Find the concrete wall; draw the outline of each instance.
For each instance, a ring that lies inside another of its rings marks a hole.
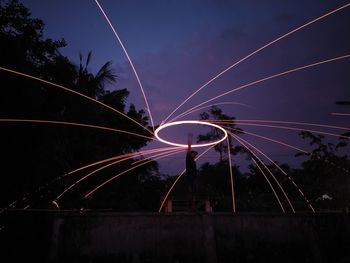
[[[31,244],[32,250],[16,250],[27,252],[28,256],[34,259],[39,257],[42,261],[37,262],[198,262],[350,262],[350,214],[338,213],[308,214],[231,214],[227,213],[197,214],[165,214],[149,213],[126,214],[106,212],[102,213],[90,212],[85,213],[71,212],[61,212],[48,215],[43,219],[42,213],[32,216],[17,214],[13,222],[22,217],[23,221],[32,220],[32,228],[25,231],[16,231],[18,235],[33,236],[30,240],[37,238],[37,245]],[[35,248],[42,252],[33,253]],[[34,231],[41,228],[47,229],[40,231]]]

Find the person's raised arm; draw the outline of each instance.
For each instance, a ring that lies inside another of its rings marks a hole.
[[[193,138],[193,134],[191,133],[189,133],[188,136],[188,152],[192,151],[191,150],[191,147]]]

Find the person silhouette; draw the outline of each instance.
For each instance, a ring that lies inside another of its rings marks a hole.
[[[189,134],[188,137],[188,147],[186,155],[186,171],[187,189],[190,196],[191,202],[190,204],[192,208],[194,207],[195,203],[195,196],[197,189],[196,185],[197,171],[197,167],[196,163],[195,158],[198,154],[199,153],[193,150],[192,149],[192,144],[193,134]]]

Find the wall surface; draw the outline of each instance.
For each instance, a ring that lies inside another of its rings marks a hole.
[[[83,213],[75,212],[53,212],[44,214],[37,212],[7,212],[2,215],[4,228],[0,233],[2,242],[6,241],[2,255],[9,255],[11,259],[34,259],[38,262],[162,262],[293,262],[350,262],[350,214],[346,213],[298,214],[273,214],[187,213],[160,214],[156,213],[137,213],[87,212]]]

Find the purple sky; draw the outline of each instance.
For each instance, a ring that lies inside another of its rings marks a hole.
[[[211,0],[185,1],[137,1],[127,0],[113,1],[99,0],[125,46],[141,79],[155,124],[159,124],[176,107],[192,93],[213,77],[240,59],[282,35],[332,10],[345,5],[349,1],[326,0],[242,1]],[[227,105],[221,107],[226,114],[234,116],[238,119],[264,119],[306,122],[349,126],[350,117],[330,115],[331,112],[350,112],[349,108],[337,106],[335,102],[341,100],[350,100],[350,58],[300,71],[258,84],[223,97],[213,102],[238,102],[251,106]],[[297,32],[268,47],[240,64],[206,87],[181,108],[178,113],[222,93],[248,83],[280,72],[331,58],[350,54],[350,6]],[[95,71],[106,62],[112,60],[120,79],[113,88],[126,88],[131,92],[129,102],[136,104],[138,109],[146,107],[142,94],[131,68],[117,40],[95,2],[82,0],[74,1],[58,0],[44,1],[22,0],[23,4],[31,10],[33,16],[45,21],[45,36],[55,39],[64,38],[69,45],[61,51],[78,64],[79,51],[86,55],[92,49],[91,71]],[[296,138],[296,132],[276,131],[272,129],[241,126],[243,129],[288,142],[300,147],[306,147],[306,142]],[[291,162],[296,151],[254,139],[253,142],[270,154],[274,159]],[[161,170],[166,173],[177,173],[184,162],[182,154],[161,162]],[[198,113],[187,116],[187,119],[198,119]],[[185,135],[180,135],[175,140],[185,142]],[[207,160],[212,159],[215,154],[211,153]]]

